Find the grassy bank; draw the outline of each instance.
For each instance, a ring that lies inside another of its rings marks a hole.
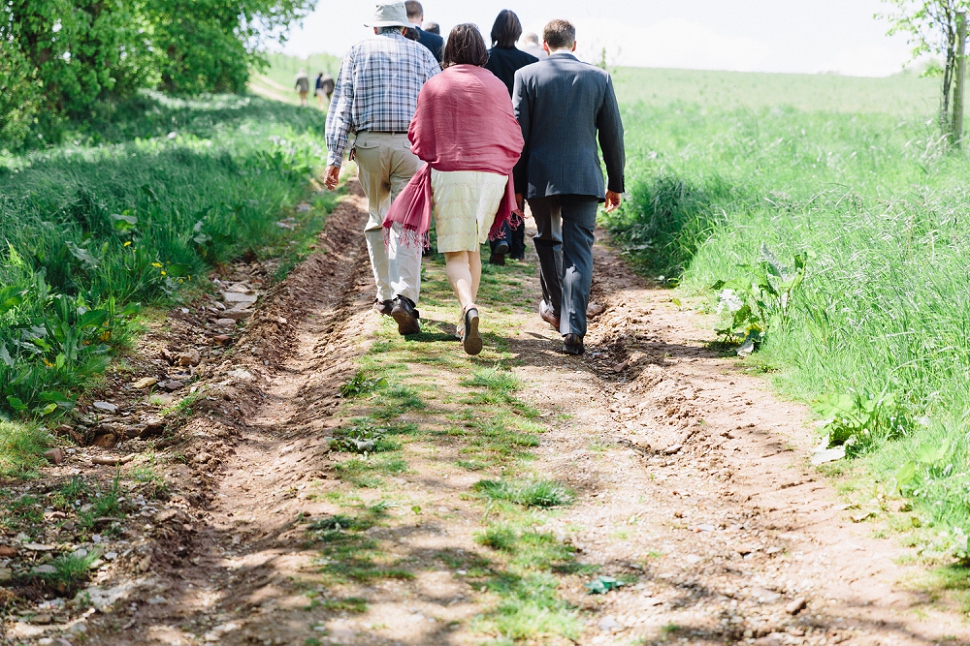
[[[967,220],[969,160],[965,154],[946,152],[933,119],[934,82],[906,77],[883,80],[734,74],[736,87],[760,87],[761,94],[733,103],[725,97],[735,90],[712,76],[709,91],[698,91],[702,80],[694,72],[656,86],[671,92],[675,103],[664,105],[641,88],[621,95],[630,150],[630,202],[608,224],[653,276],[676,277],[684,293],[709,295],[712,308],[718,305],[713,284],[728,280],[727,307],[748,304],[768,332],[753,361],[780,372],[773,379],[784,392],[816,404],[821,416],[835,420],[825,428],[832,441],[863,460],[887,490],[898,489],[912,497],[955,553],[965,552],[970,500],[966,418],[970,415],[970,287],[966,259],[970,253],[970,225]],[[795,255],[808,255],[807,273],[788,304],[769,293],[794,275]],[[678,91],[693,86],[696,98],[687,101]],[[836,100],[828,100],[833,83],[843,87]]]
[[[282,215],[305,195],[307,181],[323,154],[323,114],[249,97],[216,97],[195,101],[174,100],[158,95],[145,95],[130,104],[106,107],[98,120],[78,127],[70,145],[19,156],[0,157],[0,237],[5,243],[0,255],[0,408],[7,414],[47,415],[70,407],[74,393],[99,375],[115,351],[129,343],[139,305],[172,303],[186,290],[206,285],[202,279],[210,268],[239,258],[284,253],[290,240],[305,233],[276,225]]]

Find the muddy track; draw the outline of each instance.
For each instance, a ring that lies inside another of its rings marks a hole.
[[[297,503],[301,481],[327,476],[319,464],[327,449],[327,437],[320,430],[339,401],[339,387],[353,374],[358,332],[350,315],[368,304],[370,290],[362,291],[371,279],[367,249],[360,232],[366,219],[360,187],[353,182],[350,196],[330,215],[315,252],[265,297],[246,334],[239,340],[228,378],[208,383],[210,395],[181,434],[184,441],[173,449],[184,457],[197,491],[188,505],[177,495],[155,534],[151,566],[136,579],[137,587],[125,596],[129,605],[92,623],[91,640],[105,644],[196,644],[199,635],[258,605],[273,594],[272,572],[275,559],[289,550],[299,537],[288,533],[300,512],[287,513],[288,502]]]
[[[901,585],[920,571],[899,564],[907,552],[889,540],[873,538],[874,524],[854,521],[831,485],[808,466],[805,457],[816,438],[802,406],[779,401],[762,381],[704,346],[709,337],[696,314],[674,307],[667,292],[649,287],[608,247],[597,248],[594,299],[603,310],[592,322],[585,358],[561,356],[557,336],[525,306],[509,309],[502,329],[489,330],[490,313],[484,309],[486,330],[503,339],[525,388],[520,395],[549,421],[530,469],[569,484],[577,494],[577,503],[548,518],[546,528],[575,550],[579,561],[612,576],[632,576],[637,583],[602,596],[589,596],[580,576],[562,576],[558,591],[580,614],[584,628],[574,644],[642,643],[903,644],[969,643],[970,634],[960,613]],[[328,439],[339,420],[340,390],[382,322],[368,309],[373,294],[366,248],[360,232],[366,217],[358,188],[330,217],[317,251],[267,297],[240,343],[230,371],[213,380],[201,411],[187,424],[179,450],[197,493],[173,498],[168,516],[154,519],[155,547],[126,598],[89,622],[88,638],[97,644],[479,644],[484,638],[472,625],[495,600],[441,561],[440,554],[482,552],[474,537],[484,521],[480,504],[466,495],[480,475],[455,467],[462,441],[442,435],[404,447],[411,470],[390,480],[394,493],[411,499],[374,534],[393,553],[417,555],[414,580],[363,585],[342,591],[365,600],[370,609],[356,614],[311,607],[305,587],[320,553],[307,543],[305,518],[334,514],[334,506],[308,494],[312,490],[369,495],[336,478]],[[449,330],[451,311],[429,307],[426,324]],[[519,274],[526,294],[538,294],[533,259]],[[413,374],[435,377],[434,367],[412,365]],[[419,517],[409,512],[412,503],[430,511]],[[880,513],[893,501],[875,501]]]

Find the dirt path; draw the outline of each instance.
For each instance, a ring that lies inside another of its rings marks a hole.
[[[485,353],[470,361],[450,337],[456,316],[441,265],[427,260],[422,306],[425,334],[407,342],[370,310],[369,266],[361,235],[363,198],[354,196],[332,215],[318,251],[269,297],[235,355],[230,386],[235,416],[217,402],[190,422],[191,443],[178,454],[194,471],[204,509],[171,503],[153,564],[115,604],[87,617],[86,639],[96,644],[636,644],[640,643],[877,644],[970,643],[965,618],[903,586],[917,571],[899,564],[905,553],[890,540],[875,539],[873,523],[854,523],[829,484],[805,465],[814,438],[802,407],[777,401],[762,382],[706,349],[696,315],[672,306],[669,293],[650,288],[605,247],[597,247],[594,299],[604,310],[593,322],[584,359],[558,354],[556,334],[534,314],[534,261],[486,271],[483,283]],[[597,580],[620,588],[593,596],[586,586]]]

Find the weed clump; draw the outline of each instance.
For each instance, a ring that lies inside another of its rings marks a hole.
[[[481,480],[472,486],[474,490],[487,499],[510,502],[528,507],[534,507],[547,508],[571,504],[575,499],[575,495],[570,489],[554,481],[542,480],[520,482],[503,480]]]

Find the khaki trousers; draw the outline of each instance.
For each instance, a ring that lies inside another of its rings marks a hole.
[[[392,202],[424,163],[411,152],[407,135],[375,132],[362,132],[357,135],[355,146],[359,180],[368,200],[369,220],[364,230],[377,289],[377,298],[381,301],[390,300],[399,295],[404,296],[417,304],[420,294],[421,260],[422,250],[420,246],[404,246],[400,244],[400,224],[395,224],[390,233],[389,244],[385,245],[383,230],[383,220]]]

